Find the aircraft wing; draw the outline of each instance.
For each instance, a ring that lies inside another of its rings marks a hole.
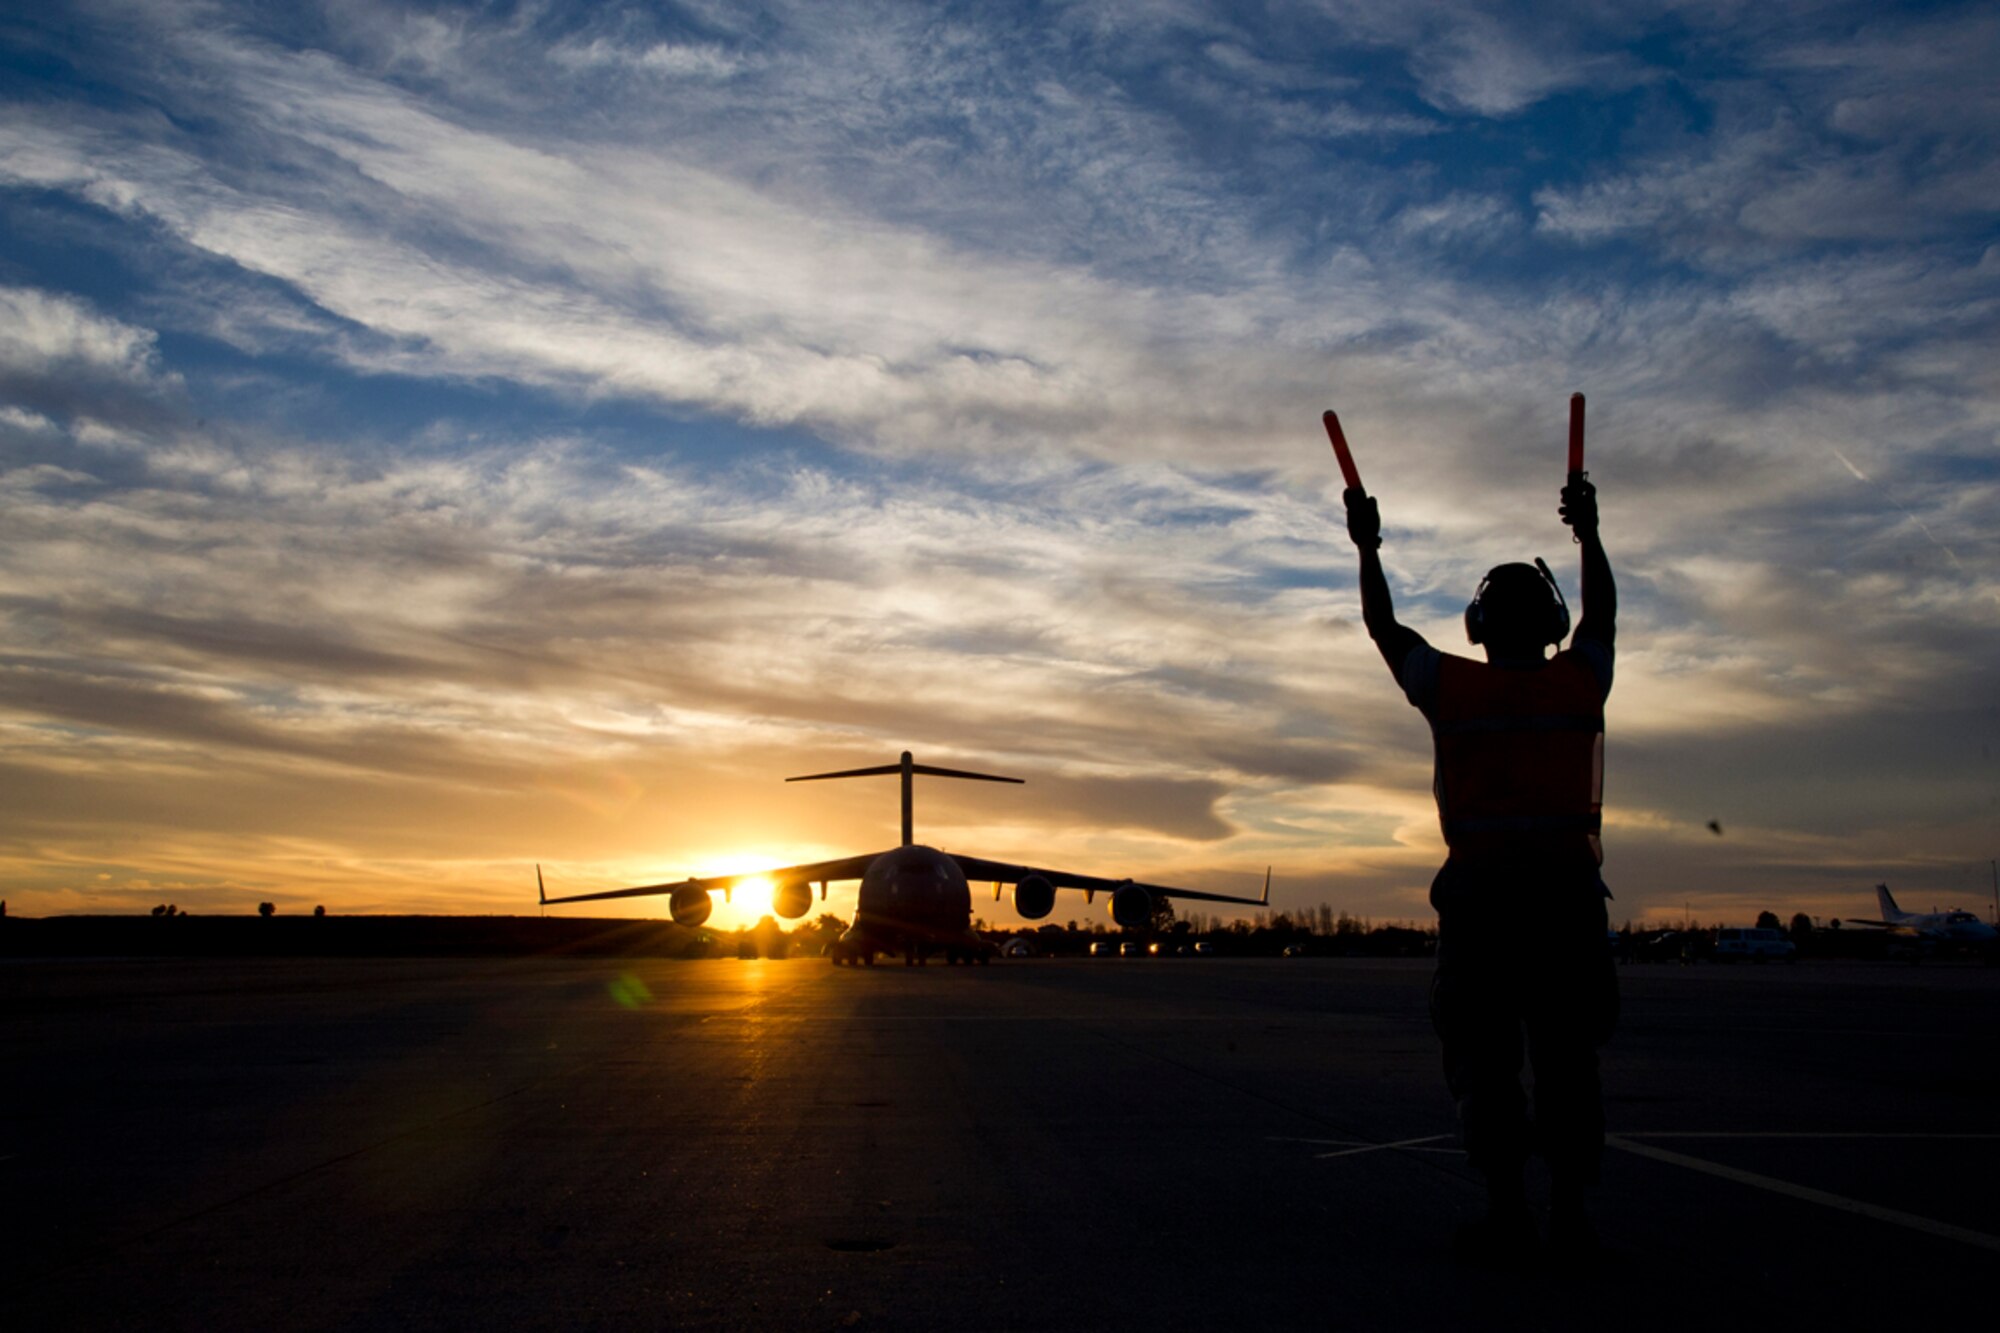
[[[1263,906],[1268,904],[1269,882],[1268,873],[1262,897],[1243,897],[1136,882],[1129,879],[1111,879],[1037,867],[1000,862],[951,853],[947,853],[963,872],[969,882],[988,881],[1016,884],[1029,875],[1040,875],[1058,888],[1078,889],[1093,894],[1099,892],[1110,893],[1127,886],[1137,887],[1156,897],[1172,898]]]
[[[547,905],[670,894],[680,890],[726,891],[743,881],[755,878],[769,879],[773,884],[854,880],[861,878],[871,863],[883,853],[874,853],[794,866],[662,883],[543,899]]]

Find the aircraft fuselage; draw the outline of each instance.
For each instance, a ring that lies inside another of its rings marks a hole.
[[[860,883],[855,923],[835,946],[834,961],[873,963],[874,953],[902,954],[906,963],[920,963],[932,953],[943,953],[949,961],[986,961],[992,949],[971,930],[970,888],[964,873],[952,858],[934,848],[909,844],[881,854],[869,865]]]

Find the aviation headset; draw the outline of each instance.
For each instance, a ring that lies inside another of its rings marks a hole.
[[[1484,576],[1464,614],[1465,627],[1469,641],[1475,645],[1485,642],[1488,629],[1486,600],[1497,578],[1509,586],[1502,592],[1518,593],[1525,590],[1527,572],[1539,573],[1539,586],[1551,595],[1543,606],[1521,609],[1524,615],[1540,618],[1542,642],[1560,644],[1570,630],[1570,615],[1559,585],[1547,565],[1537,556],[1533,567],[1512,563],[1494,567]]]

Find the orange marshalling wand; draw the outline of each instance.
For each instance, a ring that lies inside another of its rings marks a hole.
[[[1585,396],[1580,391],[1571,395],[1568,446],[1568,472],[1572,480],[1579,479],[1584,472]]]
[[[1342,429],[1335,413],[1327,409],[1323,414],[1323,422],[1348,489],[1361,489],[1361,481]]]

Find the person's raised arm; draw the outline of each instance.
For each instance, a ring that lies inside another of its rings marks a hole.
[[[1349,534],[1360,552],[1359,584],[1362,600],[1364,624],[1394,676],[1401,682],[1403,666],[1413,649],[1424,644],[1421,635],[1396,621],[1391,595],[1379,555],[1381,543],[1379,511],[1376,500],[1355,486],[1343,491]]]
[[[1581,548],[1581,612],[1576,631],[1577,636],[1594,639],[1608,646],[1613,643],[1617,605],[1616,589],[1608,559],[1599,536],[1596,494],[1593,483],[1580,477],[1562,489],[1560,512],[1563,522],[1574,530]]]

